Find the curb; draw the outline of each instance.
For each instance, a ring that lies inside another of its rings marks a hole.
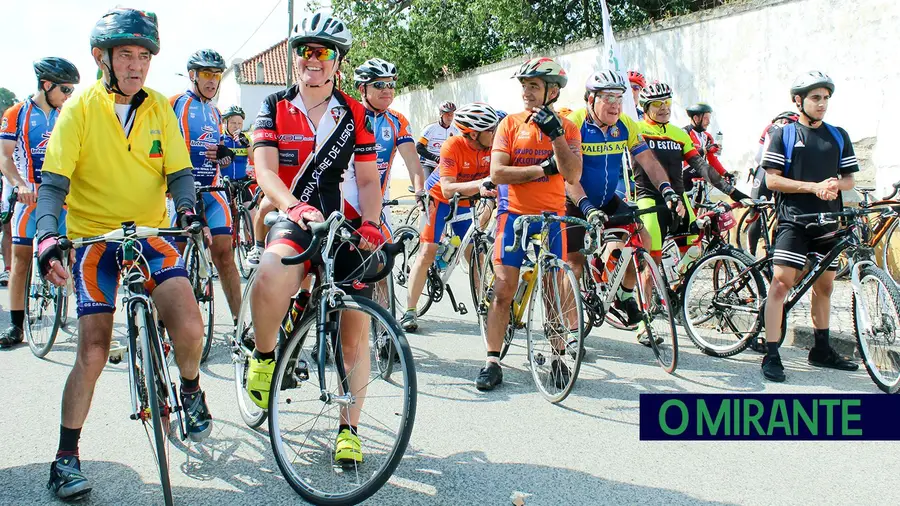
[[[854,335],[832,329],[829,334],[829,340],[832,347],[838,354],[855,359],[861,359],[858,349],[856,339]],[[785,343],[798,348],[807,349],[811,349],[814,344],[814,339],[813,328],[808,326],[796,326],[793,328],[789,328],[785,337]]]

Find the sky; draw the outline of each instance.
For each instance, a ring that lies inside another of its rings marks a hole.
[[[120,5],[153,11],[159,18],[161,51],[153,58],[146,85],[168,96],[187,89],[189,80],[177,74],[186,74],[186,60],[196,50],[207,48],[215,49],[231,64],[230,58],[248,58],[269,47],[288,34],[287,0],[215,0],[208,2],[190,2],[183,0],[134,0],[127,4],[118,0],[0,0],[0,19],[6,20],[3,29],[4,48],[0,53],[0,87],[9,88],[20,100],[37,89],[32,62],[45,56],[56,56],[68,59],[77,66],[81,75],[81,90],[95,81],[97,68],[91,56],[89,41],[92,27],[110,8]],[[295,22],[302,18],[306,5],[306,0],[295,0]],[[211,5],[210,13],[199,13],[198,5]],[[9,47],[9,41],[17,41],[14,48]],[[272,15],[263,23],[270,11]],[[251,37],[258,26],[260,30]]]

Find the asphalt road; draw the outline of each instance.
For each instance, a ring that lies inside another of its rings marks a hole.
[[[456,316],[445,299],[422,319],[420,333],[408,336],[416,362],[418,377],[418,413],[410,446],[394,477],[367,504],[509,505],[517,492],[528,505],[621,504],[897,504],[900,496],[892,477],[900,444],[880,442],[640,442],[638,396],[646,392],[773,393],[877,392],[864,370],[852,373],[813,369],[806,364],[805,350],[787,347],[782,351],[789,377],[787,384],[766,383],[759,373],[760,356],[749,350],[731,359],[716,359],[699,354],[686,337],[680,338],[681,354],[677,374],[667,375],[654,362],[651,351],[637,344],[630,335],[603,328],[595,331],[587,341],[587,354],[574,392],[562,405],[550,405],[534,390],[522,347],[514,347],[505,361],[505,383],[493,392],[479,393],[472,384],[485,356],[473,315]],[[284,481],[273,458],[266,429],[248,430],[236,409],[229,353],[220,337],[201,376],[216,423],[211,437],[202,444],[174,445],[171,476],[178,504],[197,505],[303,503]],[[45,360],[36,359],[26,346],[0,352],[2,436],[0,440],[0,505],[50,504],[55,502],[45,486],[58,435],[60,394],[76,350],[72,323]],[[127,375],[123,366],[108,365],[96,388],[93,406],[81,439],[83,469],[95,487],[86,504],[158,504],[161,498],[154,458],[143,427],[128,418]],[[224,304],[218,304],[219,333],[227,332],[230,319]],[[454,275],[457,293],[468,294],[463,274]],[[8,309],[8,293],[2,289],[0,301]],[[9,324],[4,310],[1,323]]]

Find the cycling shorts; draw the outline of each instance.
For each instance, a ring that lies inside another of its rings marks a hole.
[[[809,228],[802,224],[791,222],[779,222],[777,227],[774,245],[773,264],[795,268],[802,271],[806,265],[807,255],[813,255],[819,262],[827,255],[836,244],[836,240],[815,240],[837,230],[837,225],[820,226],[816,225]],[[829,265],[828,270],[833,271],[837,270],[838,264],[838,258]]]
[[[503,212],[497,215],[496,237],[494,249],[493,264],[521,268],[526,252],[518,245],[515,250],[510,252],[506,251],[506,246],[513,246],[516,240],[513,227],[515,221],[520,215],[509,212]],[[559,222],[552,222],[549,227],[549,251],[564,261],[567,257],[564,245],[566,241],[566,225]],[[535,222],[530,224],[526,232],[529,236],[539,234],[542,226],[542,222]]]
[[[26,205],[16,201],[12,222],[12,244],[32,247],[35,233],[36,233],[36,204]],[[66,220],[67,210],[63,208],[59,218],[58,235],[66,235]]]
[[[439,243],[446,224],[445,220],[452,210],[450,204],[444,203],[431,199],[426,223],[420,238],[420,242],[425,243]],[[462,239],[468,231],[472,223],[469,217],[472,208],[466,207],[457,207],[457,218],[465,216],[466,218],[452,223],[452,228],[454,233]]]
[[[374,274],[378,268],[375,262],[370,262],[365,273],[361,268],[365,260],[369,257],[369,253],[356,248],[351,249],[351,245],[347,243],[342,243],[336,240],[335,244],[336,250],[334,254],[334,278],[346,293],[360,295],[371,298],[373,290],[373,284],[363,284],[352,282],[365,276]],[[306,250],[312,242],[312,235],[306,230],[301,229],[298,225],[282,215],[269,231],[266,240],[266,250],[278,244],[287,245],[298,254]],[[320,252],[304,264],[305,273],[309,273],[312,268],[322,266],[323,262]],[[361,224],[362,219],[355,219],[347,223],[357,229]]]
[[[202,194],[202,201],[197,202],[198,213],[205,221],[205,225],[209,227],[212,236],[232,234],[232,216],[225,192],[206,192]],[[178,226],[177,221],[177,215],[170,212],[172,227]],[[176,242],[186,243],[188,238],[186,237],[176,237]],[[198,211],[202,209],[202,213]]]
[[[567,225],[566,230],[566,249],[567,253],[580,252],[584,247],[585,228],[574,225]],[[617,196],[613,196],[607,203],[598,209],[608,216],[621,215],[633,215],[633,211],[622,199]],[[566,215],[568,216],[586,220],[580,208],[567,199],[566,204]]]
[[[121,245],[114,243],[98,243],[76,249],[76,259],[72,270],[76,296],[78,316],[101,313],[113,313],[115,309],[116,296],[121,268]],[[140,240],[139,248],[146,263],[144,267],[145,277],[149,269],[148,281],[145,286],[150,293],[158,286],[169,279],[177,277],[187,278],[184,261],[172,243],[168,238],[154,237]]]
[[[680,219],[678,223],[673,222],[673,213],[667,211],[645,214],[640,217],[645,229],[649,233],[651,240],[649,251],[653,254],[661,252],[664,239],[669,235],[686,234],[690,228],[690,224],[696,220],[696,216],[686,196],[682,193],[682,198],[686,211],[685,217]],[[661,196],[641,197],[637,202],[638,208],[642,210],[665,204]],[[691,243],[697,240],[697,236],[689,236],[686,242]]]

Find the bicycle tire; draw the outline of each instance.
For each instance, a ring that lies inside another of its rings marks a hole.
[[[373,321],[370,322],[372,343],[374,345],[375,361],[381,376],[384,380],[389,380],[393,371],[394,361],[394,348],[392,339],[385,339],[385,334],[378,332],[377,324]],[[372,300],[388,311],[392,318],[396,318],[396,301],[394,297],[393,282],[393,277],[389,276],[375,284]],[[383,286],[386,288],[385,293],[381,294],[379,288]]]
[[[252,277],[246,285],[242,295],[242,300],[231,344],[235,392],[241,417],[245,424],[252,429],[257,429],[267,419],[267,410],[258,407],[250,398],[246,390],[247,368],[250,357],[244,355],[240,346],[247,339],[251,337],[252,329],[252,319],[250,291],[254,278]]]
[[[313,347],[307,336],[313,336],[312,342],[317,339],[315,317],[305,317],[283,345],[274,373],[270,391],[269,422],[270,440],[278,467],[291,488],[305,500],[317,505],[335,505],[356,504],[375,494],[391,476],[405,453],[413,429],[417,403],[416,374],[411,351],[402,330],[384,309],[369,299],[356,296],[340,296],[337,306],[327,311],[329,321],[339,320],[341,311],[360,311],[375,319],[389,332],[401,358],[392,381],[368,381],[366,396],[384,403],[384,396],[376,394],[399,389],[400,409],[389,409],[390,426],[368,413],[361,415],[359,429],[366,454],[359,468],[366,467],[365,472],[345,473],[348,479],[363,477],[367,480],[348,492],[334,493],[321,490],[336,471],[332,449],[324,448],[321,443],[333,442],[337,426],[337,421],[320,430],[326,435],[312,437],[308,434],[297,437],[311,446],[302,452],[285,446],[285,437],[281,432],[281,424],[284,416],[279,408],[283,403],[286,409],[301,409],[305,405],[311,406],[320,401],[317,364],[308,353]],[[312,406],[309,410],[316,423],[304,423],[313,431],[324,416],[330,416],[326,405],[321,408]],[[305,465],[305,471],[320,471],[325,478],[309,480],[303,478],[295,467]],[[393,426],[397,426],[397,435],[391,444],[370,441],[383,436]],[[380,458],[372,452],[384,448],[382,462],[373,473],[369,468],[372,461]],[[290,395],[310,395],[310,402],[292,402]],[[291,377],[298,384],[294,387],[285,388],[285,377]],[[326,364],[326,373],[331,375],[336,359]],[[293,422],[285,425],[293,427],[301,425]],[[376,423],[377,430],[369,429]],[[326,383],[326,389],[335,388]],[[309,453],[315,454],[307,459]]]
[[[166,394],[160,392],[159,386],[160,377],[158,376],[159,368],[165,366],[152,350],[151,343],[158,339],[156,335],[156,322],[148,318],[149,310],[141,303],[136,315],[136,320],[130,327],[133,332],[138,332],[142,326],[145,330],[141,342],[143,377],[146,390],[155,445],[155,457],[157,461],[161,486],[166,506],[174,505],[169,473],[169,464],[167,447],[168,437],[168,427],[164,427],[164,415],[161,409],[159,400],[165,400]]]
[[[860,290],[864,289],[863,283],[872,278],[881,285],[878,295],[882,308],[892,309],[893,314],[889,315],[880,314],[880,318],[869,317],[867,322],[861,318],[859,297],[855,289],[851,297],[851,305],[854,329],[859,351],[866,369],[873,382],[885,393],[894,394],[900,391],[900,325],[900,290],[884,270],[874,265],[865,265],[859,270]],[[893,347],[880,357],[869,338],[871,336],[873,341],[879,339],[878,333],[884,333],[883,339]],[[883,367],[888,364],[897,369],[890,379],[884,374]]]
[[[195,297],[199,306],[204,327],[203,345],[201,357],[201,363],[206,362],[210,353],[214,336],[215,313],[214,312],[214,293],[213,280],[211,276],[204,280],[200,278],[199,271],[199,253],[193,242],[189,241],[184,254],[187,264],[187,269]]]
[[[255,248],[255,244],[254,231],[249,212],[245,209],[239,211],[239,217],[236,224],[238,226],[237,237],[237,243],[235,249],[235,259],[241,276],[248,281],[254,269],[250,267],[247,259],[248,255],[252,248]]]
[[[893,235],[900,225],[900,220],[895,220],[890,226],[882,238],[882,249],[880,257],[881,265],[879,265],[894,281],[895,283],[900,284],[900,251],[896,248],[892,248]],[[893,258],[889,254],[893,251]],[[891,261],[893,259],[893,264]]]
[[[528,302],[528,318],[525,328],[529,368],[536,387],[544,398],[553,404],[561,402],[569,395],[576,382],[584,352],[583,346],[584,324],[580,287],[572,269],[563,260],[553,259],[542,263],[537,275],[540,276]],[[541,322],[534,322],[537,311],[545,314]],[[548,296],[545,286],[551,282],[555,287]],[[558,279],[560,273],[565,280],[567,287],[564,290]],[[571,318],[577,319],[575,333],[571,327]],[[565,315],[551,314],[549,323],[546,313],[555,313],[562,311]],[[564,366],[568,371],[568,380],[562,372]],[[550,304],[557,307],[552,311],[546,310]],[[548,332],[556,335],[546,336]],[[544,365],[548,366],[544,372]]]
[[[725,246],[698,259],[686,275],[682,295],[682,322],[690,340],[702,352],[713,357],[729,357],[741,352],[759,335],[763,326],[762,307],[767,294],[763,278],[757,270],[746,270],[740,280],[734,283],[728,283],[739,273],[754,263],[747,252],[729,246]],[[710,336],[701,331],[703,325],[714,319],[715,328],[709,332],[717,337],[732,334],[739,338],[733,341],[723,338],[724,343],[713,342]],[[753,316],[750,328],[745,331],[738,330],[736,320],[743,313]],[[708,291],[699,285],[704,280],[701,276],[712,264],[712,278]],[[701,305],[709,299],[710,309]],[[738,305],[746,301],[747,307],[743,308]],[[714,309],[718,304],[724,308]],[[729,277],[723,280],[720,274]]]
[[[35,259],[28,271],[29,284],[26,288],[24,312],[26,316],[23,326],[23,332],[33,354],[39,358],[45,357],[52,348],[58,333],[61,322],[61,314],[62,306],[58,296],[60,292],[65,293],[65,289],[52,286],[49,282],[44,280],[34,271]],[[51,322],[48,310],[52,307],[53,318]]]
[[[675,307],[669,296],[669,292],[664,279],[650,253],[644,250],[636,252],[638,264],[649,270],[651,294],[645,294],[644,283],[638,282],[636,293],[643,318],[638,327],[642,326],[647,333],[651,348],[658,363],[666,373],[673,374],[677,367],[678,355],[678,344],[675,320]],[[659,330],[654,329],[652,325],[654,321],[659,321],[663,324]],[[659,318],[654,317],[648,320],[648,315],[659,310]]]
[[[392,274],[394,279],[393,288],[395,307],[401,308],[405,314],[408,304],[408,288],[411,272],[420,251],[420,244],[417,240],[406,242],[407,246],[394,260],[394,270]],[[429,294],[427,278],[417,304],[416,316],[422,316],[429,309],[432,302]],[[402,225],[392,232],[393,237],[399,237],[404,234],[411,233],[415,237],[419,236],[419,231],[409,225]]]

